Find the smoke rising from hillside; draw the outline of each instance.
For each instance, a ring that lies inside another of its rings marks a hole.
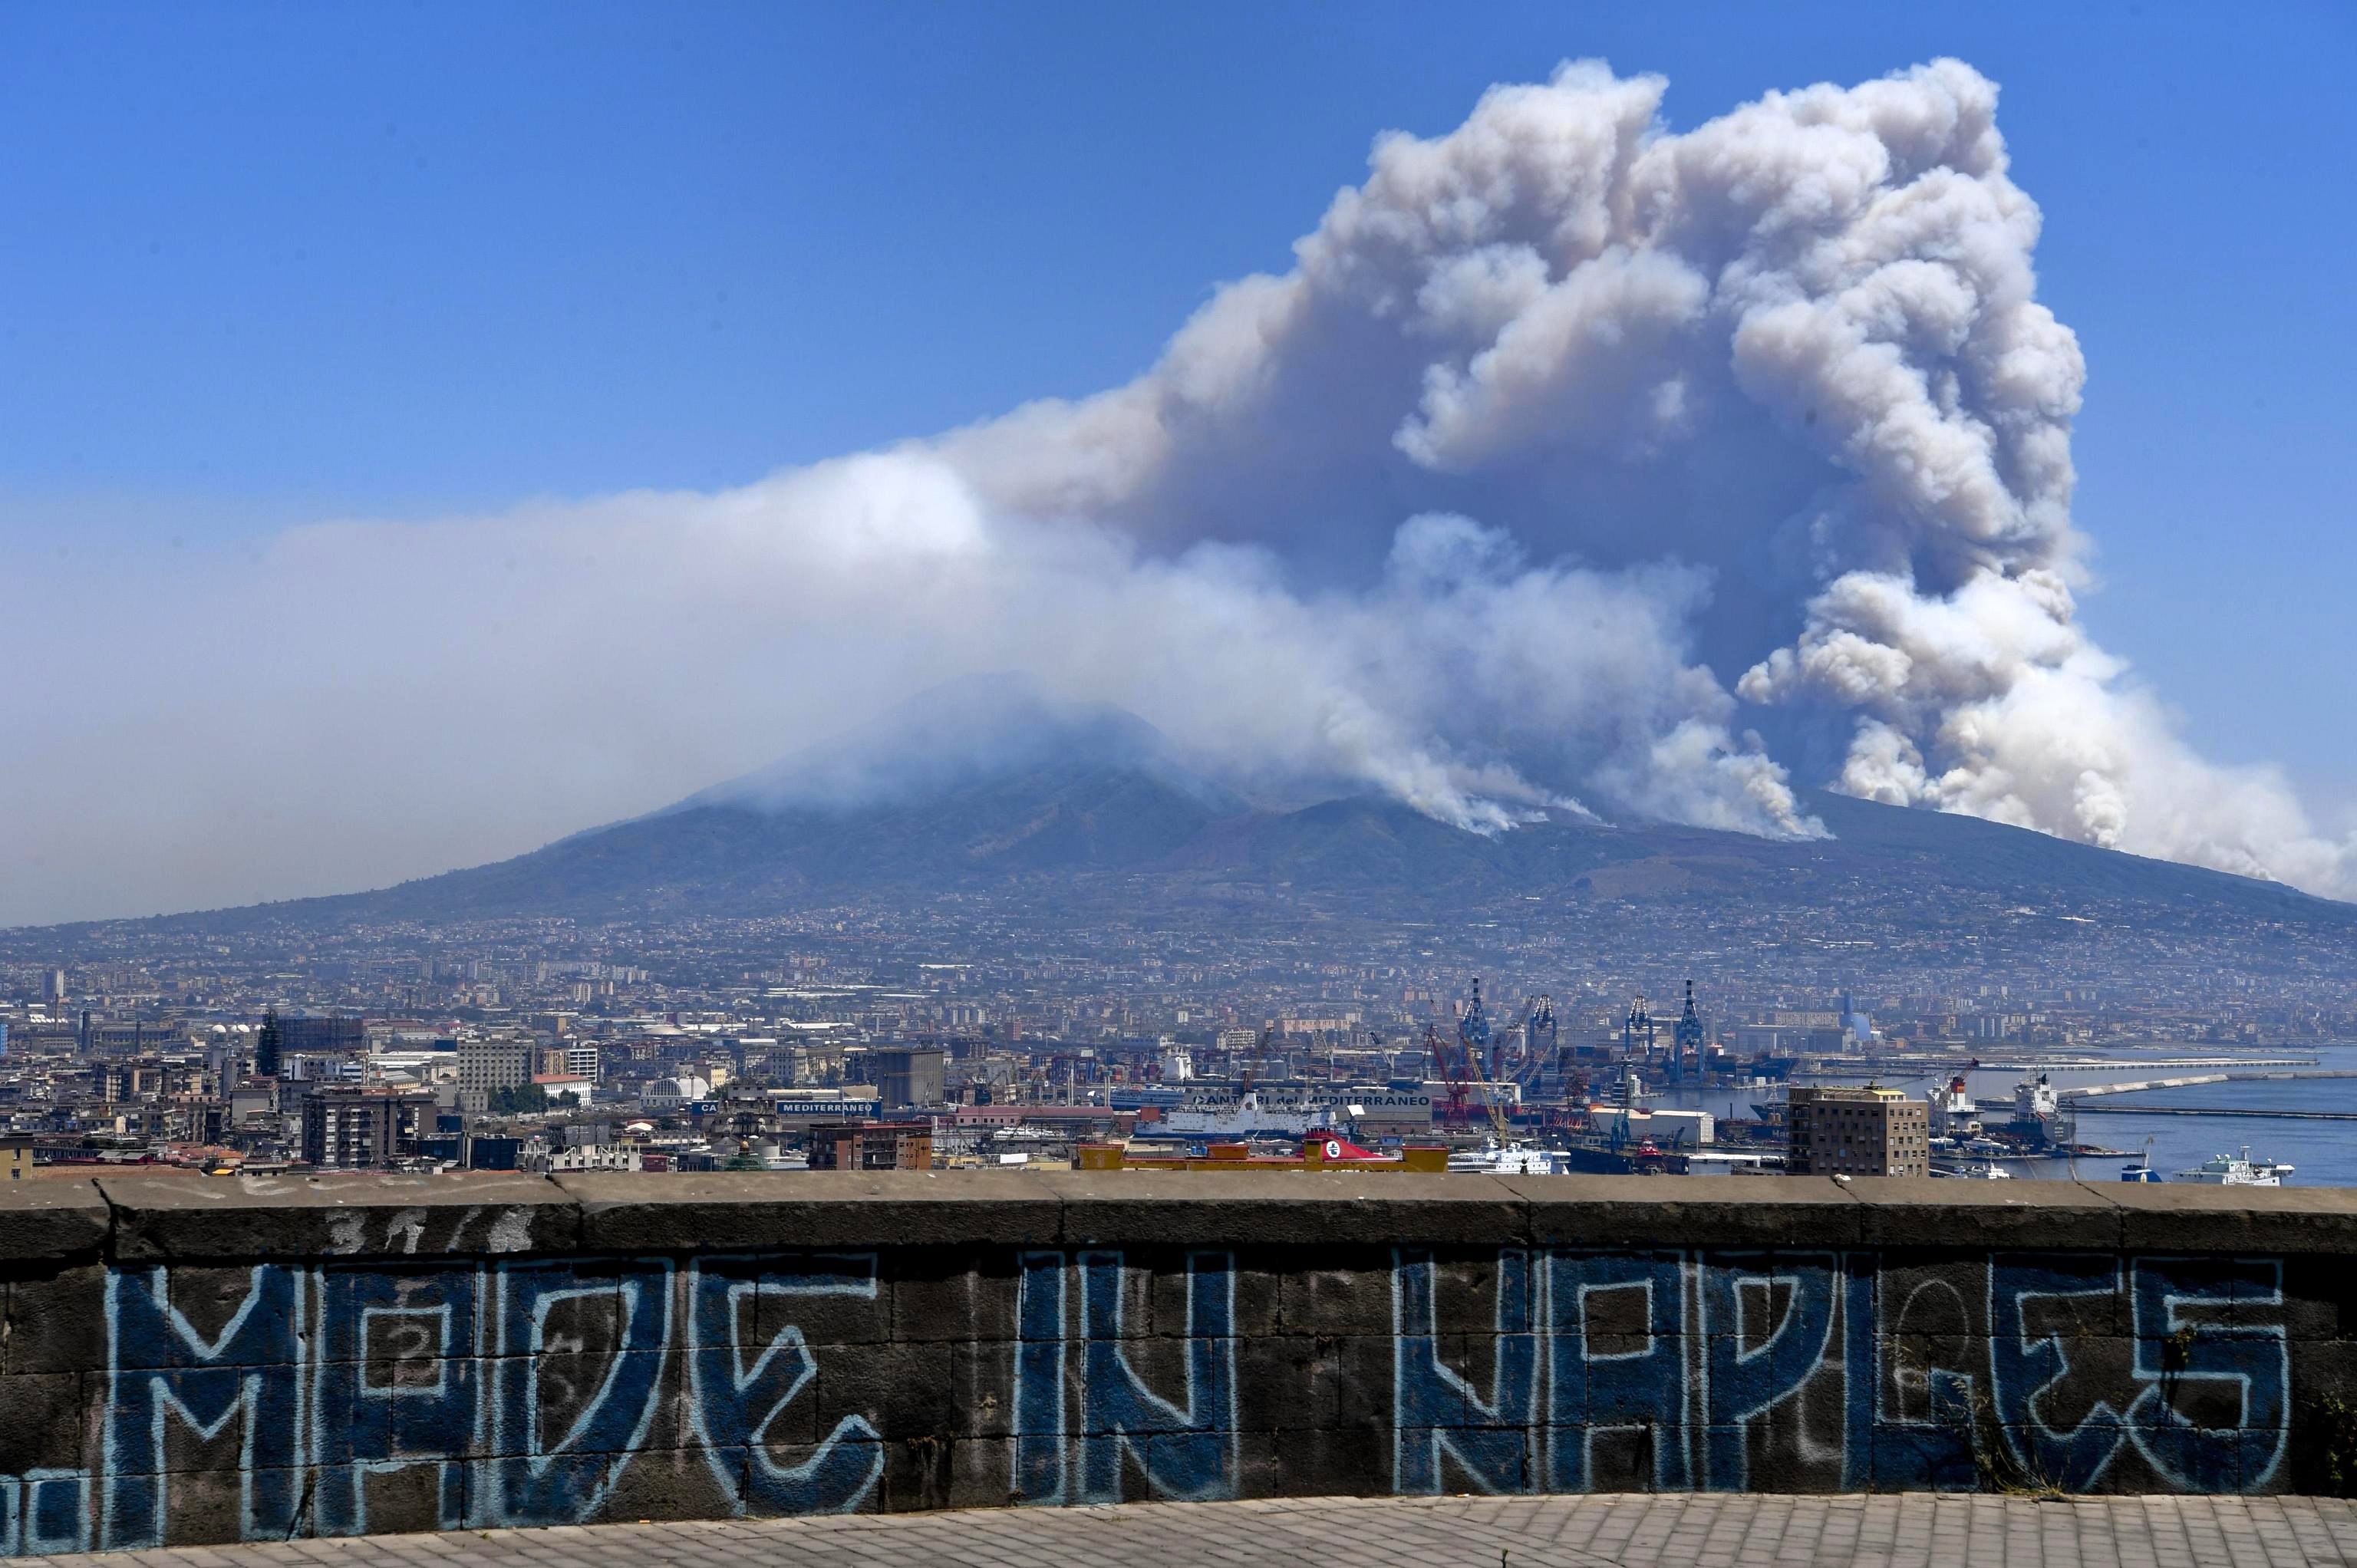
[[[1056,692],[1140,712],[1205,770],[1243,787],[1375,789],[1459,826],[1503,832],[1535,810],[1583,809],[1793,837],[1820,833],[1793,782],[1997,819],[2113,847],[2357,894],[2357,846],[2322,839],[2275,773],[2209,765],[2075,618],[2083,547],[2071,527],[2071,429],[2085,373],[2075,339],[2034,296],[2038,208],[2008,180],[1993,83],[1944,60],[1863,86],[1774,94],[1681,134],[1661,129],[1662,80],[1569,64],[1545,84],[1495,89],[1447,136],[1380,139],[1365,182],[1340,193],[1286,274],[1224,285],[1129,386],[714,494],[634,494],[429,524],[338,523],[286,533],[256,560],[115,575],[104,598],[41,594],[5,635],[21,647],[95,646],[92,692],[68,725],[25,691],[11,719],[37,753],[7,779],[12,820],[46,824],[11,851],[0,920],[212,903],[357,886],[499,855],[743,772],[923,686],[974,671],[1025,670]],[[268,767],[224,758],[221,736],[255,736]]]
[[[1681,135],[1658,130],[1663,81],[1574,63],[1545,85],[1497,88],[1448,136],[1379,141],[1368,181],[1340,195],[1288,273],[1222,290],[1138,382],[1080,403],[1042,403],[942,444],[996,505],[1112,520],[1148,539],[1252,538],[1308,559],[1353,559],[1399,505],[1455,507],[1523,542],[1613,568],[1674,559],[1705,572],[1712,601],[1686,607],[1703,660],[1792,735],[1830,736],[1844,758],[1825,783],[1879,800],[1961,811],[2086,842],[2352,894],[2357,845],[2319,837],[2277,774],[2207,764],[2075,620],[2083,546],[2071,528],[2071,429],[2086,372],[2075,338],[2034,296],[2039,209],[2007,177],[1994,83],[1947,59],[1869,84],[1773,94]],[[1652,793],[1672,761],[1636,779],[1605,769],[1590,780],[1623,809],[1783,832],[1798,824],[1729,797],[1725,709],[1713,692],[1696,709],[1721,768],[1672,800]]]

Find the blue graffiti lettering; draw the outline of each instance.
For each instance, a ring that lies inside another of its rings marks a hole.
[[[1505,1248],[1497,1254],[1491,1390],[1486,1398],[1442,1359],[1437,1330],[1435,1263],[1428,1253],[1403,1250],[1394,1256],[1394,1489],[1403,1495],[1435,1494],[1442,1489],[1444,1457],[1457,1462],[1474,1488],[1491,1493],[1525,1491],[1536,1484],[1538,1347],[1532,1325],[1532,1277],[1527,1252]]]
[[[1158,1498],[1199,1500],[1233,1497],[1237,1491],[1234,1279],[1232,1253],[1197,1251],[1187,1258],[1186,1320],[1180,1337],[1186,1367],[1183,1400],[1157,1394],[1131,1363],[1124,1296],[1130,1273],[1119,1252],[1080,1253],[1078,1387],[1068,1387],[1067,1258],[1060,1252],[1024,1253],[1020,1272],[1011,1490],[1024,1503],[1120,1501],[1125,1461],[1137,1465],[1148,1494]]]
[[[0,1477],[0,1555],[55,1555],[90,1552],[91,1545],[91,1472],[80,1469],[34,1468],[18,1477]]]
[[[323,1535],[358,1534],[367,1531],[367,1477],[418,1466],[433,1470],[441,1529],[458,1529],[465,1517],[466,1468],[479,1418],[478,1306],[484,1290],[479,1267],[414,1270],[373,1264],[328,1268],[321,1275],[320,1351],[314,1364],[313,1409],[338,1412],[337,1419],[315,1421],[310,1460],[318,1467],[315,1529]]]
[[[1883,1345],[1882,1333],[1905,1325],[1913,1294],[1893,1314],[1881,1309],[1882,1279],[1870,1256],[1847,1258],[1842,1326],[1846,1370],[1844,1488],[1867,1484],[1949,1489],[1975,1487],[1978,1480],[1973,1376],[1953,1369],[1926,1366],[1920,1369],[1927,1408],[1921,1418],[1892,1411],[1885,1398],[1886,1388],[1902,1374],[1919,1372],[1901,1362],[1905,1347]],[[1945,1280],[1915,1285],[1915,1294],[1936,1290],[1954,1294]],[[1882,1359],[1891,1357],[1887,1377]]]
[[[1119,1252],[1081,1253],[1083,1357],[1082,1469],[1083,1501],[1120,1501],[1123,1456],[1129,1454],[1141,1465],[1151,1495],[1162,1498],[1197,1500],[1233,1497],[1236,1491],[1234,1288],[1232,1257],[1223,1252],[1193,1252],[1187,1260],[1186,1394],[1184,1405],[1157,1395],[1132,1368],[1124,1344],[1123,1259]]]
[[[877,1286],[874,1254],[786,1260],[711,1259],[698,1261],[690,1267],[690,1412],[707,1464],[740,1513],[794,1514],[854,1511],[864,1504],[880,1479],[885,1461],[875,1426],[860,1415],[843,1416],[807,1458],[791,1466],[779,1463],[768,1442],[771,1427],[816,1375],[817,1364],[800,1325],[785,1321],[771,1329],[764,1302],[791,1305],[797,1298],[834,1296],[876,1297]],[[739,1329],[749,1306],[758,1319],[753,1339],[747,1345]],[[748,1365],[744,1349],[758,1350]]]
[[[1835,1322],[1835,1261],[1832,1258],[1781,1256],[1755,1259],[1713,1258],[1702,1265],[1700,1300],[1705,1343],[1703,1395],[1707,1485],[1716,1490],[1744,1490],[1749,1482],[1749,1423],[1793,1396],[1824,1361]],[[1779,1293],[1786,1298],[1781,1314],[1774,1305]],[[1752,1321],[1755,1306],[1763,1322]]]
[[[2092,1305],[2119,1297],[2119,1262],[2110,1256],[1999,1255],[1992,1260],[1989,1271],[1992,1386],[1999,1427],[2015,1457],[2038,1481],[2069,1491],[2084,1491],[2101,1477],[2117,1455],[2125,1437],[2125,1417],[2110,1402],[2096,1400],[2075,1427],[2059,1431],[2049,1420],[2044,1399],[2072,1369],[2069,1340],[2060,1329],[2039,1333],[2031,1324],[2031,1304],[2079,1302]]]
[[[207,1442],[235,1429],[239,1438],[240,1520],[244,1536],[284,1536],[296,1529],[302,1462],[305,1273],[265,1263],[252,1268],[248,1288],[224,1328],[209,1338],[173,1303],[167,1269],[110,1272],[106,1290],[110,1338],[109,1391],[103,1441],[105,1472],[101,1537],[106,1550],[160,1547],[168,1523],[173,1477],[167,1446],[175,1425]]]
[[[577,1522],[592,1518],[648,1434],[659,1402],[670,1339],[673,1265],[660,1261],[602,1265],[548,1262],[510,1264],[494,1275],[494,1337],[488,1413],[491,1451],[481,1466],[468,1500],[471,1524],[538,1525]],[[589,1308],[609,1303],[618,1325],[601,1372],[587,1388],[562,1389],[578,1407],[560,1433],[544,1428],[554,1355],[587,1348],[551,1331],[552,1314],[576,1302]]]
[[[1882,1254],[1530,1251],[1510,1246],[1481,1259],[1479,1321],[1443,1326],[1448,1270],[1424,1250],[1391,1254],[1393,1485],[1402,1493],[1757,1487],[1771,1443],[1845,1487],[1976,1487],[2008,1461],[2030,1480],[2077,1490],[2112,1483],[2227,1493],[2280,1487],[2290,1449],[2290,1353],[2281,1261],[2016,1252],[1887,1273]],[[207,1530],[225,1501],[242,1539],[361,1534],[393,1498],[404,1526],[537,1525],[596,1520],[656,1429],[701,1455],[728,1511],[775,1516],[869,1507],[885,1480],[887,1433],[877,1412],[836,1411],[830,1430],[790,1422],[824,1392],[827,1304],[882,1300],[879,1253],[794,1253],[686,1260],[374,1260],[235,1268],[122,1267],[105,1273],[106,1379],[92,1458],[0,1478],[0,1555],[155,1547]],[[1225,1251],[1188,1255],[1182,1280],[1152,1278],[1113,1250],[1016,1253],[1016,1343],[976,1347],[975,1367],[1011,1364],[1011,1493],[1032,1503],[1234,1497],[1243,1489],[1236,1256]],[[1146,1321],[1139,1304],[1184,1301],[1183,1322]]]
[[[2274,1261],[2139,1260],[2132,1265],[2136,1376],[2149,1383],[2127,1412],[2133,1439],[2141,1452],[2172,1484],[2189,1490],[2220,1492],[2253,1490],[2271,1484],[2280,1465],[2288,1435],[2288,1346],[2282,1324],[2239,1321],[2241,1312],[2282,1305],[2281,1263]],[[2206,1426],[2178,1411],[2175,1395],[2185,1384],[2231,1386],[2236,1414],[2223,1426]]]
[[[1652,1482],[1658,1489],[1682,1489],[1691,1485],[1691,1455],[1686,1417],[1684,1267],[1678,1255],[1555,1252],[1545,1262],[1549,1354],[1547,1489],[1576,1494],[1594,1487],[1594,1442],[1598,1434],[1635,1432],[1650,1446]],[[1637,1303],[1641,1332],[1598,1337],[1590,1331],[1590,1305],[1602,1293],[1626,1294]]]
[[[1012,1420],[1015,1444],[1009,1489],[1025,1503],[1060,1504],[1066,1499],[1065,1446],[1069,1431],[1065,1410],[1066,1326],[1065,1259],[1061,1252],[1025,1252],[1019,1260],[1017,1334]]]

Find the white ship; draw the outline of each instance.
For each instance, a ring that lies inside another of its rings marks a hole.
[[[2282,1176],[2292,1167],[2251,1159],[2249,1147],[2244,1145],[2238,1155],[2218,1155],[2199,1165],[2177,1174],[2178,1180],[2212,1185],[2274,1187],[2282,1186]]]
[[[1230,1139],[1258,1137],[1296,1138],[1334,1126],[1333,1110],[1330,1106],[1265,1105],[1256,1091],[1247,1090],[1235,1102],[1216,1107],[1184,1107],[1168,1110],[1158,1125],[1139,1128],[1141,1134]]]
[[[1491,1138],[1480,1149],[1460,1151],[1448,1155],[1448,1168],[1451,1173],[1502,1176],[1563,1174],[1564,1165],[1556,1153],[1519,1143],[1501,1144]]]
[[[1979,1107],[1971,1097],[1964,1075],[1956,1074],[1945,1089],[1934,1090],[1928,1098],[1928,1117],[1933,1135],[1961,1138],[1973,1136],[1980,1132]]]

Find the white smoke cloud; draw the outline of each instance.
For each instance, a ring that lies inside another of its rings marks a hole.
[[[2085,374],[2075,339],[2034,296],[2038,208],[2008,180],[1993,84],[1955,60],[1872,82],[1773,94],[1680,134],[1661,127],[1662,81],[1577,62],[1543,84],[1496,88],[1448,135],[1379,139],[1365,182],[1340,193],[1286,272],[1222,286],[1130,385],[717,494],[635,494],[431,524],[344,523],[289,532],[254,561],[113,573],[102,598],[53,584],[1,633],[29,668],[50,648],[89,649],[87,691],[0,695],[21,754],[0,785],[10,821],[41,825],[0,852],[0,921],[211,903],[366,884],[514,852],[567,829],[660,805],[931,683],[974,670],[1029,670],[1060,693],[1129,705],[1232,780],[1368,788],[1482,832],[1572,805],[1775,835],[1819,833],[1760,729],[1806,755],[1832,737],[1836,788],[2349,894],[2357,849],[2319,836],[2276,774],[2210,766],[2076,621],[2070,432]]]
[[[508,854],[586,824],[649,809],[839,732],[907,693],[976,670],[1031,670],[1063,696],[1122,703],[1151,716],[1191,763],[1246,785],[1308,780],[1383,793],[1474,831],[1501,831],[1541,809],[1583,810],[1559,782],[1592,777],[1691,795],[1695,768],[1733,770],[1743,825],[1813,832],[1770,765],[1711,724],[1734,703],[1683,651],[1686,626],[1706,594],[1704,574],[1674,566],[1610,573],[1527,563],[1506,536],[1458,517],[1421,516],[1402,524],[1380,579],[1357,591],[1295,589],[1269,551],[1212,544],[1157,558],[1101,528],[993,515],[947,464],[909,452],[831,462],[719,495],[641,494],[430,525],[343,523],[291,532],[255,561],[107,583],[109,618],[141,637],[91,647],[119,701],[76,703],[71,723],[31,702],[5,719],[37,755],[4,774],[9,819],[52,828],[9,841],[2,918],[184,907],[365,884]],[[41,596],[11,631],[34,648],[87,635],[89,596]]]
[[[1847,758],[1829,784],[1876,799],[1968,812],[2112,847],[2357,895],[2357,844],[2319,835],[2278,773],[2209,765],[2074,618],[2084,545],[2071,527],[2071,433],[2086,372],[2074,336],[2034,298],[2038,208],[2008,177],[1993,82],[1946,59],[1860,86],[1775,93],[1680,135],[1658,126],[1663,81],[1568,64],[1546,85],[1496,88],[1447,136],[1380,140],[1366,183],[1340,194],[1285,277],[1247,279],[1211,300],[1139,381],[1082,403],[1044,403],[950,437],[940,448],[1003,505],[1111,519],[1148,539],[1257,538],[1307,559],[1361,559],[1401,503],[1459,508],[1519,538],[1613,565],[1676,558],[1712,569],[1716,600],[1695,634],[1707,663],[1788,722],[1846,734]],[[1643,779],[1607,771],[1593,787],[1674,820],[1776,832],[1781,809],[1746,810],[1746,781],[1787,797],[1775,764],[1728,747],[1729,712],[1698,704],[1709,760],[1682,763],[1678,722],[1657,728]]]

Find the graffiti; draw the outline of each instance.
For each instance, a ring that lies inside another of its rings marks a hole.
[[[473,1523],[531,1524],[594,1518],[622,1468],[644,1445],[662,1382],[670,1336],[672,1265],[661,1261],[587,1267],[560,1262],[511,1265],[492,1274],[494,1339],[486,1404],[491,1453],[479,1466],[484,1496],[470,1510]],[[602,1355],[591,1357],[586,1331],[601,1316],[610,1322]],[[569,1420],[548,1420],[551,1404],[570,1413]],[[567,1316],[589,1320],[569,1325]]]
[[[1532,1332],[1531,1273],[1527,1252],[1509,1248],[1496,1254],[1495,1311],[1490,1342],[1493,1366],[1487,1395],[1443,1362],[1438,1351],[1435,1309],[1436,1266],[1429,1253],[1403,1251],[1394,1262],[1394,1489],[1401,1494],[1436,1494],[1443,1489],[1444,1460],[1455,1462],[1472,1487],[1489,1494],[1531,1489],[1535,1438],[1537,1337]]]
[[[172,1297],[170,1272],[161,1267],[109,1275],[106,1303],[113,1352],[104,1426],[102,1545],[113,1551],[160,1546],[169,1496],[184,1477],[168,1442],[176,1425],[200,1442],[233,1435],[239,1488],[237,1524],[243,1540],[288,1535],[295,1527],[302,1455],[301,1363],[307,1294],[297,1271],[256,1264],[226,1326],[210,1337],[194,1326]]]
[[[794,1272],[783,1273],[754,1257],[698,1261],[689,1269],[694,1341],[690,1353],[690,1409],[695,1434],[716,1479],[736,1498],[737,1511],[773,1515],[848,1511],[864,1504],[880,1478],[884,1460],[877,1430],[866,1418],[850,1414],[840,1419],[809,1458],[795,1466],[779,1463],[769,1437],[775,1424],[816,1376],[817,1362],[801,1325],[788,1320],[770,1328],[759,1310],[762,1304],[834,1295],[874,1300],[877,1294],[876,1258],[866,1255],[816,1256]],[[758,1323],[752,1345],[740,1344],[739,1336],[749,1308]],[[735,1466],[739,1444],[747,1466],[741,1474]]]
[[[2293,1421],[2291,1309],[2281,1260],[2049,1252],[1917,1253],[1502,1248],[1343,1250],[1316,1266],[1278,1253],[1039,1249],[935,1260],[920,1250],[558,1259],[495,1251],[513,1211],[485,1210],[475,1256],[417,1247],[402,1215],[365,1229],[392,1256],[91,1270],[90,1315],[103,1313],[102,1360],[46,1375],[62,1391],[53,1442],[0,1481],[0,1554],[149,1549],[179,1541],[557,1524],[632,1515],[651,1493],[690,1513],[767,1516],[974,1501],[1067,1504],[1261,1495],[1270,1490],[1446,1492],[2024,1487],[2068,1489],[2260,1491],[2286,1485]],[[1339,1338],[1310,1323],[1317,1289],[1365,1301]],[[1323,1412],[1351,1412],[1375,1448],[1320,1447]],[[933,1378],[931,1403],[896,1384]]]
[[[105,1284],[110,1350],[96,1530],[88,1525],[87,1473],[35,1471],[0,1485],[0,1543],[16,1552],[154,1547],[165,1541],[176,1488],[193,1473],[188,1451],[233,1443],[238,1539],[362,1533],[371,1528],[368,1498],[377,1477],[422,1472],[434,1494],[434,1528],[565,1523],[594,1519],[638,1454],[671,1390],[676,1267],[662,1260],[252,1267],[240,1273],[225,1326],[203,1331],[175,1299],[171,1269],[113,1271]],[[772,1423],[807,1388],[816,1366],[800,1326],[782,1316],[748,1357],[739,1331],[747,1304],[877,1292],[876,1257],[866,1255],[697,1260],[687,1266],[686,1424],[733,1512],[827,1512],[860,1507],[873,1491],[883,1463],[874,1427],[848,1416],[806,1463],[780,1464],[767,1439]]]
[[[2136,1375],[2146,1388],[2128,1412],[2129,1429],[2140,1452],[2169,1482],[2184,1490],[2224,1492],[2255,1490],[2271,1484],[2281,1465],[2288,1437],[2289,1343],[2284,1324],[2241,1321],[2244,1310],[2283,1306],[2282,1265],[2276,1261],[2138,1260],[2130,1268],[2136,1321]],[[2190,1384],[2202,1392],[2225,1393],[2233,1408],[2229,1418],[2212,1425],[2179,1409],[2179,1394]]]
[[[1942,1277],[1911,1282],[1894,1322],[1882,1316],[1890,1276],[1871,1254],[1547,1252],[1535,1262],[1509,1248],[1491,1256],[1490,1318],[1445,1332],[1436,1308],[1436,1263],[1428,1252],[1401,1249],[1394,1257],[1394,1487],[1401,1492],[1761,1487],[1763,1466],[1824,1489],[1972,1486],[1991,1473],[2072,1492],[2098,1487],[2126,1455],[2137,1455],[2158,1487],[2198,1491],[2260,1490],[2276,1481],[2288,1435],[2290,1369],[2286,1325],[2264,1315],[2284,1305],[2280,1262],[2010,1254],[1943,1265]],[[1925,1296],[1953,1298],[1961,1312],[1944,1349],[1907,1311]],[[1487,1384],[1449,1365],[1445,1341],[1487,1356]],[[1981,1322],[1964,1321],[1964,1275],[1975,1275]],[[1608,1471],[1598,1448],[1618,1439],[1624,1456]]]
[[[436,1213],[425,1208],[406,1208],[386,1218],[377,1235],[386,1251],[412,1256],[423,1251],[449,1253],[477,1249],[490,1254],[522,1252],[530,1250],[532,1210],[523,1208],[471,1206],[461,1209],[440,1236],[432,1235]],[[355,1255],[371,1248],[370,1216],[357,1209],[332,1216],[328,1222],[329,1239],[325,1250],[331,1256]],[[275,1190],[276,1183],[256,1187],[261,1194]]]
[[[1549,1376],[1547,1490],[1570,1493],[1603,1489],[1597,1472],[1598,1439],[1622,1438],[1647,1464],[1615,1484],[1678,1491],[1690,1487],[1693,1458],[1686,1416],[1684,1320],[1687,1273],[1676,1256],[1566,1253],[1549,1254],[1544,1267]]]
[[[339,1268],[322,1272],[321,1336],[312,1368],[311,1408],[341,1413],[339,1419],[314,1421],[310,1458],[319,1481],[313,1496],[318,1534],[363,1534],[368,1529],[369,1477],[422,1474],[435,1491],[436,1528],[456,1530],[467,1522],[465,1459],[477,1429],[480,1391],[479,1308],[487,1286],[480,1267],[463,1265],[431,1269]]]
[[[1238,1495],[1233,1255],[1199,1251],[1185,1262],[1185,1316],[1175,1337],[1184,1361],[1183,1387],[1173,1399],[1157,1392],[1133,1364],[1125,1300],[1135,1275],[1119,1252],[1085,1251],[1070,1262],[1060,1251],[1024,1254],[1017,1309],[1021,1337],[1014,1397],[1016,1445],[1011,1491],[1028,1504],[1123,1501],[1125,1462],[1136,1466],[1146,1495],[1163,1499],[1209,1500]],[[1080,1322],[1072,1325],[1068,1297],[1077,1293]],[[1067,1348],[1068,1337],[1080,1346],[1076,1366]],[[1078,1293],[1068,1292],[1067,1281],[1077,1272]]]
[[[1830,1256],[1787,1256],[1716,1259],[1700,1269],[1706,1468],[1709,1484],[1715,1489],[1743,1490],[1749,1487],[1749,1428],[1790,1400],[1825,1361],[1835,1333],[1840,1274],[1837,1260]]]

